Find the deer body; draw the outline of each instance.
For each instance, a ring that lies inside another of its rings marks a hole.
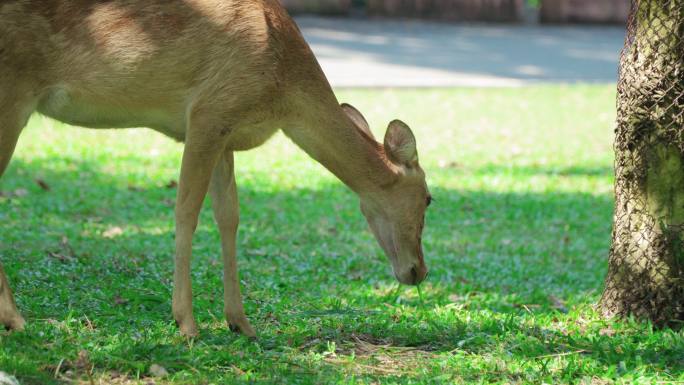
[[[283,100],[278,83],[287,84],[287,75],[276,58],[272,46],[279,37],[288,33],[283,25],[284,14],[273,4],[245,1],[67,1],[50,0],[46,1],[11,1],[2,5],[5,11],[0,26],[0,39],[4,60],[9,62],[29,49],[34,60],[13,64],[20,78],[11,81],[24,84],[37,104],[37,111],[64,122],[85,127],[106,128],[150,127],[179,140],[184,140],[188,119],[193,107],[206,104],[220,104],[220,111],[243,104],[240,109],[244,119],[256,121],[277,120],[274,112],[275,102]],[[5,22],[14,17],[21,26]],[[277,127],[264,124],[272,134]],[[248,116],[247,112],[253,112],[256,116]],[[313,64],[303,60],[302,65]]]
[[[375,235],[392,262],[397,278],[406,283],[419,283],[427,274],[420,247],[423,214],[429,197],[417,159],[413,135],[402,122],[391,123],[383,146],[374,140],[361,114],[350,106],[339,105],[316,60],[296,26],[276,0],[148,0],[0,0],[0,175],[5,171],[22,128],[35,110],[66,123],[95,128],[148,127],[185,143],[176,207],[176,248],[173,302],[173,314],[183,334],[198,334],[192,311],[190,272],[191,241],[206,192],[212,195],[214,215],[220,232],[224,265],[224,299],[227,321],[247,335],[255,335],[243,311],[237,272],[235,237],[238,221],[238,203],[233,168],[233,152],[258,147],[279,129],[356,192]],[[0,266],[0,322],[10,328],[21,329],[25,323],[17,310],[6,276]]]

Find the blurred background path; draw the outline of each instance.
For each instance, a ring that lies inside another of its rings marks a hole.
[[[488,87],[512,87],[535,83],[614,83],[617,78],[618,56],[624,40],[624,27],[608,26],[556,26],[489,24],[451,24],[421,21],[335,18],[308,16],[295,18],[334,87],[436,87],[459,86]]]

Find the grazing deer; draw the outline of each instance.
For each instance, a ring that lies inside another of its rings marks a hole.
[[[209,192],[220,235],[224,265],[224,312],[230,326],[249,336],[256,335],[244,313],[239,285],[236,257],[236,232],[238,224],[238,201],[234,173],[233,153],[258,147],[280,129],[301,148],[328,169],[359,196],[362,211],[378,241],[391,261],[396,279],[405,284],[419,284],[427,275],[421,244],[425,210],[431,199],[418,160],[415,138],[408,126],[397,119],[389,124],[382,145],[375,140],[364,117],[350,105],[340,105],[310,49],[298,29],[277,0],[1,0],[0,5],[0,176],[8,165],[21,131],[34,110],[68,124],[97,128],[149,127],[184,143],[175,211],[175,265],[172,311],[182,334],[194,337],[198,332],[193,315],[190,271],[191,243],[205,195]],[[11,329],[22,329],[25,323],[17,309],[5,274],[0,266],[0,323]]]

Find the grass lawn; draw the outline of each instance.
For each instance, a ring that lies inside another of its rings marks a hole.
[[[399,286],[359,212],[356,196],[280,134],[263,147],[237,156],[237,177],[241,202],[239,257],[247,314],[259,335],[256,342],[228,331],[222,318],[222,291],[219,237],[208,207],[203,211],[195,242],[193,265],[195,312],[202,329],[200,338],[189,342],[178,335],[171,314],[174,185],[180,165],[181,146],[149,130],[100,131],[69,127],[36,115],[20,140],[13,162],[0,184],[0,254],[29,327],[24,333],[0,334],[0,369],[17,376],[23,384],[83,383],[108,384],[344,383],[414,384],[443,383],[525,383],[644,384],[684,382],[684,334],[632,321],[614,322],[602,320],[593,307],[601,293],[610,242],[612,206],[612,145],[615,103],[615,86],[539,86],[517,89],[392,90],[339,90],[338,97],[362,110],[380,138],[388,121],[399,116],[413,126],[435,204],[429,210],[424,241],[426,260],[431,271],[420,302],[416,288]],[[159,364],[170,373],[164,377],[150,377],[150,365]]]

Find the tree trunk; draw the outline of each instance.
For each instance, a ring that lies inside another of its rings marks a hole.
[[[684,0],[635,0],[629,23],[625,48],[622,54],[618,92],[618,115],[615,144],[616,204],[608,274],[600,305],[605,315],[632,316],[643,319],[648,319],[660,326],[673,325],[684,321],[684,35]]]

